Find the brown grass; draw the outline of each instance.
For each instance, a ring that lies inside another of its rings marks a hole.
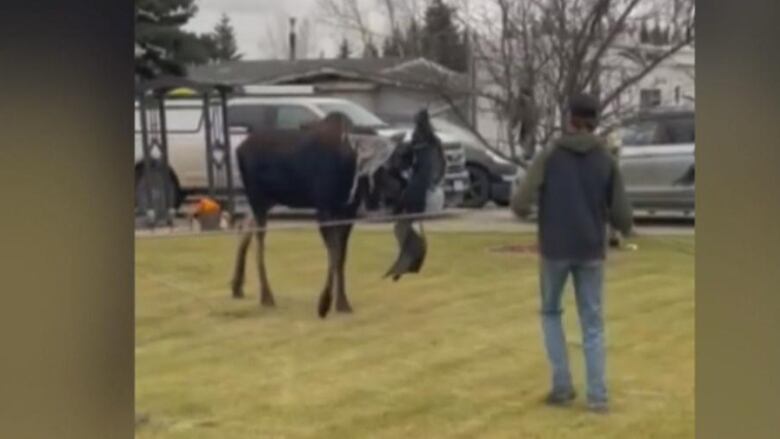
[[[230,300],[227,285],[236,240],[225,237],[136,242],[136,410],[149,418],[138,430],[137,438],[235,439],[252,438],[693,438],[694,432],[694,278],[692,238],[649,238],[638,241],[639,251],[614,253],[609,261],[606,306],[609,384],[613,411],[604,417],[586,413],[581,397],[571,409],[550,409],[539,402],[548,387],[549,373],[541,344],[535,255],[489,251],[506,244],[529,244],[532,237],[503,234],[429,234],[429,255],[422,274],[394,283],[378,279],[395,257],[395,244],[390,233],[357,231],[353,238],[348,264],[348,291],[356,314],[319,320],[315,313],[316,298],[324,279],[325,255],[316,232],[273,232],[269,237],[269,268],[278,308],[271,310],[258,308],[255,270],[250,270],[247,300]],[[572,294],[567,294],[565,315],[575,381],[582,396],[583,368],[578,325]]]

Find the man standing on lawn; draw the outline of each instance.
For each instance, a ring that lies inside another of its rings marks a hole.
[[[605,357],[602,300],[604,264],[607,243],[606,228],[607,221],[626,236],[632,231],[632,214],[617,163],[607,148],[605,140],[593,134],[598,122],[599,102],[589,95],[576,95],[570,99],[566,133],[538,155],[532,164],[521,187],[516,190],[511,199],[511,209],[519,218],[528,217],[534,202],[538,200],[538,224],[540,247],[541,312],[545,346],[552,369],[552,389],[544,401],[552,405],[565,405],[575,398],[568,362],[566,342],[562,324],[562,295],[568,276],[572,274],[579,317],[581,325],[587,373],[587,393],[588,407],[594,412],[606,412],[609,407],[605,379]]]

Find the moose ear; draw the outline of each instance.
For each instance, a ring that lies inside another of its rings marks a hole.
[[[429,119],[429,115],[427,107],[426,108],[422,108],[417,114],[415,119],[419,122]]]

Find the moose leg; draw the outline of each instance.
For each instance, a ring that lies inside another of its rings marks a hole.
[[[232,292],[232,297],[237,299],[244,298],[244,293],[243,288],[245,276],[245,266],[247,250],[251,242],[252,234],[251,232],[242,233],[238,246],[236,260],[233,277],[231,282]]]
[[[351,313],[352,309],[345,293],[345,275],[344,275],[349,239],[353,225],[340,226],[337,230],[337,243],[335,267],[336,281],[336,311],[343,313]]]
[[[318,315],[322,318],[326,317],[332,304],[332,293],[337,245],[337,236],[335,227],[320,227],[320,232],[326,247],[328,258],[328,265],[326,282],[320,296],[318,310]]]
[[[256,220],[260,230],[256,231],[257,249],[257,257],[256,257],[260,286],[260,302],[262,306],[271,307],[276,306],[268,279],[265,262],[265,240],[266,232],[264,229],[267,223],[267,217],[264,215]]]

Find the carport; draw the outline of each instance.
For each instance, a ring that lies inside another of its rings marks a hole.
[[[184,91],[188,99],[200,98],[203,111],[205,150],[209,196],[220,201],[225,212],[229,213],[231,220],[235,215],[235,196],[229,128],[227,100],[234,88],[225,84],[199,82],[179,77],[161,77],[136,83],[135,97],[138,122],[135,128],[140,140],[142,164],[136,168],[136,219],[147,227],[154,228],[160,225],[172,226],[179,203],[176,183],[170,170],[168,150],[168,133],[166,123],[166,100],[181,99],[180,92]]]

